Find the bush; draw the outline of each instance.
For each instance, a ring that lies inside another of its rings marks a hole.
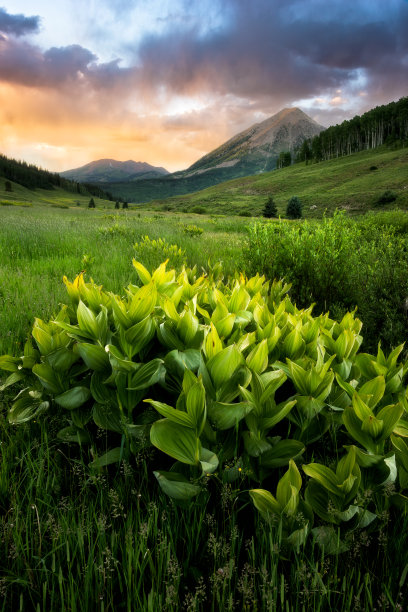
[[[115,204],[115,209],[120,209],[120,205],[119,201],[116,201]]]
[[[302,204],[300,200],[297,196],[294,196],[289,199],[287,206],[286,213],[287,218],[292,219],[297,219],[302,217]]]
[[[197,214],[206,214],[206,208],[205,208],[201,206],[195,206],[191,208],[187,211],[189,212]]]
[[[381,218],[376,223],[376,215],[371,215],[357,222],[348,218],[342,213],[338,213],[332,218],[326,218],[319,222],[304,221],[301,226],[286,223],[270,224],[257,223],[250,228],[249,245],[245,253],[246,267],[250,272],[259,270],[269,278],[283,277],[292,284],[291,296],[302,307],[314,302],[317,312],[324,312],[330,309],[339,314],[356,307],[364,324],[366,348],[374,351],[379,339],[389,349],[405,340],[408,332],[408,322],[406,310],[406,300],[408,296],[408,279],[406,273],[408,266],[408,237],[405,232],[398,235],[393,226],[381,227]]]
[[[165,259],[168,260],[171,266],[178,268],[186,264],[186,251],[176,244],[169,244],[164,238],[152,239],[147,235],[142,237],[140,242],[134,244],[134,248],[139,259],[151,266],[155,266]]]
[[[243,217],[252,217],[252,213],[250,211],[246,210],[243,210],[238,213],[238,216]]]
[[[386,190],[375,202],[375,206],[380,206],[388,204],[393,202],[397,199],[397,195],[392,191],[390,190]]]
[[[188,235],[192,237],[197,237],[202,235],[203,231],[203,229],[193,224],[189,224],[187,225],[183,225],[183,232]]]
[[[93,198],[92,197],[89,201],[88,206],[88,208],[95,208],[95,202]]]
[[[278,216],[278,213],[276,205],[274,201],[273,197],[269,197],[263,209],[262,213],[263,217],[268,218],[273,218]]]
[[[339,323],[324,315],[313,317],[310,308],[300,311],[287,296],[287,287],[277,280],[270,284],[258,275],[225,280],[196,276],[195,270],[167,271],[164,263],[151,273],[142,264],[133,261],[140,280],[128,286],[120,297],[78,276],[72,283],[64,278],[70,301],[50,323],[36,318],[32,333],[36,348],[28,340],[22,357],[1,356],[0,368],[9,374],[3,389],[20,382],[24,387],[7,413],[10,424],[20,424],[39,419],[61,424],[57,437],[60,444],[79,444],[92,473],[155,447],[154,475],[163,492],[179,505],[207,504],[209,497],[221,499],[227,487],[235,508],[244,508],[250,500],[261,515],[279,522],[284,550],[299,549],[309,539],[323,546],[326,552],[342,552],[351,548],[353,532],[370,527],[370,531],[382,529],[382,518],[394,505],[398,513],[407,507],[407,498],[400,492],[408,487],[408,459],[406,401],[402,378],[407,366],[399,360],[402,345],[387,356],[379,348],[376,355],[361,353],[361,322],[348,312]]]

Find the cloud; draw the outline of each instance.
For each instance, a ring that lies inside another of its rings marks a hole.
[[[39,32],[40,18],[37,16],[27,17],[21,14],[12,15],[7,13],[5,9],[0,7],[0,32],[1,32],[19,37],[27,34]]]

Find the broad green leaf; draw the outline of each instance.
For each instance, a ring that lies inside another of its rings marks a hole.
[[[41,402],[33,400],[29,395],[23,395],[14,402],[8,413],[8,421],[12,424],[20,424],[36,418],[49,408],[49,402],[45,401]]]
[[[260,461],[262,466],[268,468],[274,468],[288,465],[290,459],[294,459],[301,455],[305,450],[304,444],[297,440],[287,439],[285,440],[281,440],[270,449],[261,455]]]
[[[200,486],[191,483],[181,474],[174,472],[168,472],[160,470],[153,472],[162,490],[170,497],[177,500],[189,500],[199,494],[201,490]]]
[[[93,407],[92,414],[93,419],[96,425],[102,429],[113,431],[120,433],[124,432],[123,431],[121,414],[119,409],[117,406],[110,404],[101,404],[95,403]]]
[[[365,449],[370,451],[376,454],[376,449],[375,444],[372,439],[370,435],[362,430],[362,423],[356,415],[352,406],[349,406],[343,411],[342,418],[343,421],[347,430],[354,439],[362,445]]]
[[[0,357],[0,370],[12,372],[17,372],[18,370],[18,366],[20,363],[20,358],[18,358],[8,355],[3,355],[1,356]]]
[[[139,369],[140,365],[139,363],[136,363],[126,358],[121,352],[118,348],[110,344],[105,347],[105,351],[107,352],[108,356],[111,366],[114,370],[118,370],[124,372],[134,372]]]
[[[325,466],[317,463],[313,463],[302,466],[304,472],[310,477],[314,479],[326,489],[336,496],[341,496],[341,493],[339,489],[339,482],[337,477],[332,470]]]
[[[347,551],[351,547],[343,541],[341,539],[339,530],[337,530],[330,526],[314,527],[311,532],[320,548],[322,548],[326,555],[337,555]]]
[[[264,390],[261,395],[260,400],[260,404],[267,402],[276,391],[288,378],[282,369],[266,372],[260,377],[262,381],[264,386]]]
[[[390,405],[386,406],[379,411],[376,417],[383,422],[382,439],[387,439],[391,434],[394,430],[401,417],[404,412],[404,407],[399,403],[395,405]]]
[[[279,516],[281,515],[282,509],[281,505],[279,503],[269,491],[262,489],[253,489],[249,491],[251,499],[258,511],[265,515],[270,514],[275,514]]]
[[[358,390],[358,394],[362,397],[364,396],[368,396],[366,402],[368,406],[372,409],[376,406],[383,396],[385,391],[385,380],[384,376],[379,376],[367,382]]]
[[[144,402],[149,403],[163,416],[178,424],[188,428],[195,429],[195,423],[192,417],[184,411],[178,410],[164,403],[148,399],[145,399]]]
[[[373,415],[369,415],[362,421],[361,428],[362,432],[369,434],[373,440],[378,440],[381,436],[383,429],[384,424],[382,420],[380,420]]]
[[[98,338],[98,324],[95,316],[93,312],[80,300],[78,305],[77,312],[77,316],[78,322],[80,329],[86,332],[93,338],[96,339]]]
[[[20,371],[15,371],[17,372],[12,372],[7,378],[3,385],[0,386],[0,392],[4,391],[7,388],[18,382],[24,378],[25,374]]]
[[[295,405],[297,402],[296,398],[295,400],[284,402],[276,406],[274,410],[274,414],[265,418],[261,419],[262,426],[264,430],[269,430],[286,417]]]
[[[91,444],[91,439],[87,431],[83,429],[78,428],[74,426],[69,426],[62,429],[57,433],[57,437],[64,442],[69,443],[73,442],[81,444]]]
[[[65,347],[61,347],[55,351],[48,353],[47,357],[47,361],[55,371],[60,372],[67,372],[71,367],[80,357],[72,351]]]
[[[258,457],[271,448],[271,444],[267,441],[265,437],[262,437],[254,432],[250,431],[243,431],[242,435],[244,442],[245,449],[248,455],[252,457]]]
[[[109,403],[115,400],[115,395],[114,390],[105,383],[105,375],[100,372],[94,372],[91,378],[90,390],[93,398],[96,402],[100,404],[104,404]]]
[[[196,336],[198,329],[198,320],[190,310],[185,310],[180,316],[180,318],[176,328],[179,336],[183,342],[187,347],[191,346]]]
[[[53,347],[52,338],[51,334],[44,329],[41,324],[43,323],[41,320],[36,318],[32,331],[32,335],[35,340],[40,351],[42,355],[46,355],[52,351]]]
[[[157,298],[157,289],[153,282],[143,286],[133,295],[132,300],[129,306],[128,313],[129,318],[135,323],[139,322],[147,317],[153,310],[156,304]]]
[[[247,402],[232,403],[210,402],[208,406],[208,415],[215,428],[219,430],[224,430],[232,428],[248,414],[253,410],[253,406]]]
[[[38,378],[46,390],[50,392],[55,394],[59,394],[63,391],[63,387],[60,380],[57,375],[55,371],[46,363],[40,363],[42,364],[37,364],[33,367],[32,371]]]
[[[131,390],[139,390],[148,388],[154,385],[161,379],[165,372],[162,359],[153,359],[153,360],[143,365],[132,375],[128,389]]]
[[[364,468],[368,468],[379,463],[383,459],[383,455],[378,455],[371,453],[367,453],[363,451],[359,448],[355,446],[345,446],[344,448],[347,450],[353,448],[355,452],[356,456],[356,461],[358,465]]]
[[[215,322],[215,326],[218,333],[221,338],[228,338],[232,331],[236,318],[235,314],[230,313],[221,319]]]
[[[283,352],[284,356],[289,358],[295,360],[301,357],[304,353],[306,345],[298,328],[295,328],[287,335],[283,343]]]
[[[122,459],[124,455],[122,447],[117,447],[110,450],[104,454],[98,457],[89,464],[90,469],[98,469],[114,463],[119,463]]]
[[[268,365],[268,347],[267,340],[263,339],[256,347],[255,346],[249,354],[246,359],[247,364],[249,368],[259,374],[265,371]]]
[[[190,465],[196,465],[199,461],[201,446],[200,441],[193,430],[166,419],[162,419],[153,423],[150,432],[150,439],[152,444],[165,453],[177,460]]]
[[[205,390],[201,379],[196,381],[196,382],[189,390],[186,397],[186,405],[187,411],[195,425],[198,435],[200,435],[204,426],[206,415],[205,394]]]
[[[121,330],[120,336],[122,344],[124,339],[126,343],[130,345],[131,351],[127,350],[125,351],[130,357],[140,352],[143,348],[147,346],[154,336],[155,332],[155,327],[151,316],[150,315],[135,324],[125,331]]]
[[[71,411],[69,416],[72,421],[73,425],[80,429],[84,429],[85,425],[91,420],[92,416],[92,410],[89,404],[76,409]]]
[[[365,421],[369,417],[374,416],[371,410],[365,402],[361,398],[357,392],[354,392],[352,399],[353,406],[355,414],[361,421]]]
[[[90,370],[103,371],[110,368],[110,363],[108,355],[104,348],[99,345],[82,342],[78,342],[74,347],[74,352],[80,355],[80,356]]]
[[[244,360],[241,353],[238,350],[235,345],[231,345],[219,352],[207,362],[207,367],[215,386],[218,389],[229,380],[239,365],[243,364]]]
[[[223,349],[223,345],[220,339],[216,328],[212,322],[210,323],[211,331],[206,335],[203,347],[207,359],[211,359],[213,357]]]
[[[133,258],[132,263],[136,270],[142,283],[146,285],[151,282],[151,275],[145,267],[139,262],[138,262],[134,259]]]
[[[57,404],[66,409],[73,410],[78,408],[84,404],[91,396],[91,393],[89,388],[81,386],[77,386],[70,389],[62,394],[54,398]]]
[[[202,469],[203,475],[207,475],[213,473],[218,468],[219,462],[217,455],[211,451],[205,448],[201,448],[200,457],[200,462]]]

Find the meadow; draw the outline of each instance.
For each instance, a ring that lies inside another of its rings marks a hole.
[[[301,545],[290,546],[285,521],[255,508],[247,491],[254,486],[246,473],[238,483],[223,478],[220,471],[192,503],[166,496],[151,473],[164,465],[161,451],[155,446],[139,444],[119,463],[89,467],[89,461],[109,450],[119,433],[104,427],[91,428],[95,438],[91,451],[85,446],[61,442],[57,435],[66,421],[58,410],[15,426],[9,422],[6,414],[24,380],[3,388],[0,397],[0,610],[149,610],[290,610],[404,610],[407,604],[408,566],[406,552],[408,519],[404,505],[389,502],[407,485],[402,481],[389,481],[386,487],[370,483],[367,470],[358,506],[377,516],[372,522],[361,521],[348,531],[339,518],[328,537],[310,537]],[[61,201],[61,207],[51,206],[46,194],[33,202],[27,193],[18,192],[9,206],[0,207],[0,354],[22,355],[36,316],[47,322],[56,318],[62,304],[70,304],[62,276],[72,281],[79,274],[121,297],[129,283],[135,286],[141,281],[131,261],[133,257],[151,271],[168,258],[168,268],[195,267],[189,275],[190,284],[204,271],[217,282],[234,277],[236,270],[265,273],[271,278],[284,275],[293,285],[293,300],[304,309],[315,300],[319,316],[335,305],[333,317],[339,322],[346,311],[354,307],[364,291],[338,298],[349,269],[355,275],[356,260],[351,267],[348,259],[357,242],[367,244],[366,267],[358,278],[361,283],[371,269],[373,278],[405,263],[401,253],[407,252],[405,214],[395,211],[377,223],[374,216],[350,223],[342,217],[325,223],[315,222],[260,221],[257,227],[246,217],[150,210],[146,207],[115,211],[111,203],[98,201],[96,210],[86,209],[86,199]],[[309,456],[335,464],[338,458],[337,425],[326,429],[330,451],[319,446]],[[324,244],[327,267],[339,266],[343,274],[338,285],[312,259],[310,243]],[[290,316],[300,317],[308,335],[313,324],[312,314],[299,314],[285,299],[284,283],[277,286]],[[383,339],[387,354],[405,339],[406,322]],[[383,268],[367,255],[383,244]],[[355,339],[360,334],[352,321],[344,334]],[[378,332],[377,322],[367,321],[372,339]],[[301,283],[312,264],[317,275],[308,274],[306,286]],[[288,243],[295,255],[286,266]],[[332,293],[328,301],[320,297],[329,287]],[[338,372],[343,372],[342,359],[337,354]],[[284,420],[293,434],[294,423]],[[394,307],[392,301],[385,306],[390,313]],[[334,234],[344,241],[329,241]],[[399,362],[405,368],[404,351]],[[399,261],[391,258],[397,249]],[[292,340],[284,346],[292,351]],[[372,282],[373,296],[378,287]]]

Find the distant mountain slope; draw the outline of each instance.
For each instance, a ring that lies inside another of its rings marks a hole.
[[[145,162],[135,162],[131,160],[123,162],[112,159],[101,159],[89,163],[81,167],[65,171],[59,174],[63,177],[80,182],[91,183],[101,183],[129,181],[130,182],[137,180],[149,178],[157,178],[169,174],[165,168],[153,166]]]
[[[326,211],[330,214],[337,208],[346,210],[350,214],[364,213],[371,209],[378,211],[384,209],[389,210],[396,207],[408,210],[408,147],[395,150],[383,147],[317,163],[300,163],[275,171],[236,179],[187,195],[152,201],[147,206],[155,209],[228,215],[231,214],[260,215],[268,197],[273,196],[279,215],[285,216],[288,199],[296,194],[303,202],[303,216],[308,217],[321,217]],[[392,191],[397,199],[390,204],[379,207],[376,203],[378,199],[386,191]]]
[[[190,193],[236,178],[273,170],[280,153],[284,151],[293,151],[306,139],[312,138],[325,129],[298,108],[286,108],[264,121],[255,125],[240,133],[200,159],[186,170],[150,180],[141,180],[136,182],[122,181],[109,182],[105,187],[113,193],[134,202],[145,202],[152,199],[163,198]]]
[[[184,174],[201,172],[216,168],[231,168],[231,176],[235,169],[247,169],[249,174],[274,169],[279,155],[282,151],[294,151],[307,138],[311,138],[319,134],[324,128],[298,108],[286,108],[262,122],[254,125],[231,139],[193,164]]]

